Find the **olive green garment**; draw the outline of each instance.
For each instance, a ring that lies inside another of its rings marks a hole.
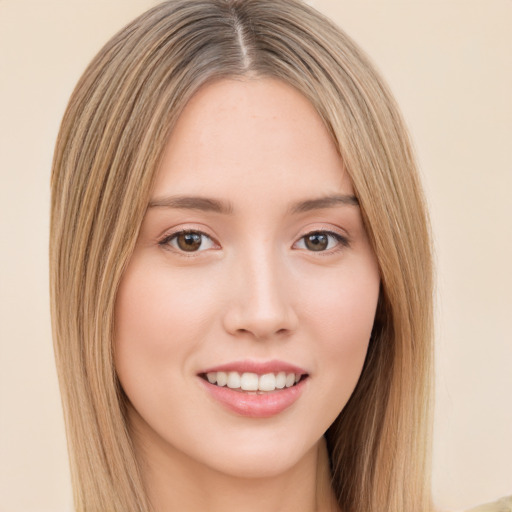
[[[495,502],[479,506],[471,509],[466,512],[512,512],[512,496],[508,496],[510,497],[505,497]]]

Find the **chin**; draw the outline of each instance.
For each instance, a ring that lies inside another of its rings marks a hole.
[[[304,457],[308,457],[315,454],[317,442],[306,451],[302,448],[289,446],[284,451],[282,446],[276,445],[265,447],[259,447],[255,445],[249,448],[245,447],[238,449],[231,447],[227,449],[224,456],[219,460],[211,460],[209,466],[218,472],[231,477],[246,479],[262,479],[273,478],[293,470],[293,469]]]

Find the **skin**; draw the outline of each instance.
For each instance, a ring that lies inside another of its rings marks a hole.
[[[372,328],[379,291],[378,266],[364,228],[359,207],[349,201],[292,213],[295,203],[334,195],[353,196],[353,188],[330,136],[314,108],[302,95],[281,81],[266,79],[216,81],[201,88],[186,106],[167,144],[135,250],[123,277],[116,305],[115,363],[119,379],[129,400],[128,417],[148,493],[157,512],[174,509],[192,511],[291,511],[336,510],[329,484],[328,460],[323,435],[346,404],[360,376]],[[266,361],[275,359],[299,366],[309,373],[301,395],[293,405],[269,418],[249,418],[230,411],[210,396],[198,374],[206,368],[238,360]],[[198,196],[231,204],[231,213],[172,206],[169,196]],[[184,252],[175,233],[181,230],[194,231],[199,242],[194,251]],[[322,231],[320,246],[304,235]]]

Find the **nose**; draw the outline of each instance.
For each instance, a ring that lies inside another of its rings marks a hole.
[[[250,336],[260,340],[287,336],[296,330],[298,322],[296,311],[292,301],[293,293],[293,286],[286,275],[285,262],[280,260],[270,250],[265,254],[253,254],[249,257],[241,259],[233,270],[230,278],[231,288],[230,301],[224,316],[224,328],[231,334],[237,336]]]

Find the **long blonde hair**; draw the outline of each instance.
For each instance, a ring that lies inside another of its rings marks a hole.
[[[406,512],[430,510],[430,444],[432,373],[432,278],[430,240],[426,209],[406,129],[391,94],[362,51],[335,25],[313,9],[297,0],[178,0],[160,4],[135,20],[108,42],[85,71],[70,100],[57,140],[51,182],[51,303],[55,350],[65,413],[76,511],[83,512],[147,512],[151,510],[142,482],[125,415],[125,398],[117,380],[112,355],[114,305],[119,282],[132,252],[147,205],[153,177],[168,135],[188,99],[207,81],[236,76],[275,77],[291,85],[309,99],[323,119],[349,172],[380,268],[381,295],[364,370],[351,399],[326,434],[332,470],[332,485],[343,512]]]

